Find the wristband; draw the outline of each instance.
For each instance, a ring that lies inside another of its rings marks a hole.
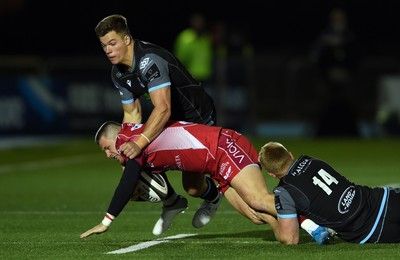
[[[132,142],[135,143],[140,150],[143,150],[143,148],[135,141]]]
[[[107,227],[111,225],[112,221],[116,218],[114,216],[108,213],[107,212],[102,222],[103,225],[107,226]]]
[[[149,145],[151,142],[147,136],[142,133],[141,132],[141,136],[142,136],[148,141]]]

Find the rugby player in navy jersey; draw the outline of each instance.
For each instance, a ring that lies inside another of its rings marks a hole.
[[[262,147],[259,155],[259,159],[262,166],[272,177],[279,179],[279,183],[274,190],[275,196],[275,206],[277,211],[279,240],[286,244],[296,244],[300,242],[298,216],[303,215],[317,224],[334,230],[339,238],[346,241],[360,244],[369,243],[400,243],[400,189],[389,187],[371,187],[354,183],[342,175],[326,162],[312,156],[302,155],[297,159],[279,142],[269,142]]]

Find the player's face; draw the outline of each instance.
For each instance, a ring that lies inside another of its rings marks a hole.
[[[105,153],[107,158],[114,159],[118,161],[121,164],[125,163],[122,157],[118,152],[115,147],[115,141],[110,139],[107,139],[103,137],[101,137],[99,141],[99,145],[103,152],[104,151]]]
[[[130,38],[129,41],[128,41],[119,35],[114,31],[112,31],[101,37],[100,38],[101,45],[108,58],[112,64],[124,64],[124,61],[128,59],[127,55],[128,51],[128,46],[130,43]],[[127,64],[125,65],[131,66],[131,64]]]

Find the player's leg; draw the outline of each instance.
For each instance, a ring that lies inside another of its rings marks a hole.
[[[166,198],[163,202],[162,212],[160,217],[156,223],[153,229],[153,235],[160,235],[167,231],[172,224],[174,219],[178,214],[183,212],[188,206],[188,202],[186,198],[181,195],[177,194],[174,189],[171,185],[165,173],[159,173],[165,180],[167,184],[168,188],[168,194]]]
[[[265,213],[276,216],[274,197],[269,193],[267,188],[265,179],[258,165],[253,164],[245,167],[238,173],[234,176],[230,183],[231,187],[235,189],[235,190],[239,195],[250,207],[259,212]]]
[[[246,137],[235,131],[228,129],[223,129],[220,134],[216,158],[218,165],[218,171],[213,174],[217,175],[213,178],[226,181],[250,207],[256,211],[276,216],[276,212],[274,204],[274,198],[268,191],[263,173],[261,171],[258,160],[258,152]]]
[[[374,243],[378,242],[379,243],[400,243],[400,235],[399,237],[400,231],[400,188],[396,188],[388,187],[389,192],[387,204],[387,209],[384,216],[384,222],[383,227],[381,227],[379,239],[375,239]],[[377,237],[373,235],[371,238]],[[371,243],[371,240],[367,241]]]
[[[222,196],[219,192],[216,186],[214,181],[210,178],[202,174],[189,172],[182,172],[182,180],[183,186],[188,194],[194,197],[199,197],[204,200],[196,212],[192,220],[192,225],[197,228],[202,227],[209,223],[214,215],[220,204],[222,200]]]

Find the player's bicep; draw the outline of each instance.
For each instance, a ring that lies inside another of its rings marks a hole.
[[[159,88],[154,90],[149,93],[151,100],[155,108],[156,107],[165,107],[170,108],[171,106],[171,87],[169,86],[164,86],[166,87]]]
[[[299,241],[299,224],[297,214],[296,203],[285,188],[279,186],[274,189],[275,199],[275,205],[277,212],[278,220],[278,224],[279,238],[280,242],[287,244],[297,244]]]
[[[281,186],[279,186],[274,189],[274,193],[275,207],[277,211],[278,215],[281,214],[296,214],[296,203],[293,199],[290,194],[286,189]]]

